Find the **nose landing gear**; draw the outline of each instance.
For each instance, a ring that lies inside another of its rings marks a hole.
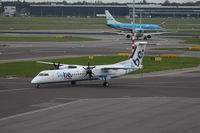
[[[105,87],[109,87],[109,83],[106,81],[107,79],[106,75],[104,78],[103,86]]]
[[[36,84],[36,88],[39,88],[40,86],[40,84]]]

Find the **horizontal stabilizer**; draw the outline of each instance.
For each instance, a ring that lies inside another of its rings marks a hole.
[[[151,33],[144,33],[145,37],[147,35],[160,35],[169,33],[171,32],[153,32]]]
[[[141,42],[135,42],[135,45],[160,45],[157,43],[149,43],[145,41]]]

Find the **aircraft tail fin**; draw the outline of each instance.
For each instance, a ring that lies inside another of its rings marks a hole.
[[[108,10],[105,10],[106,20],[107,20],[107,24],[119,24],[121,22],[116,21],[113,17]]]
[[[143,60],[145,50],[147,43],[148,42],[135,42],[132,46],[132,55],[130,57],[131,65],[132,67],[140,69],[143,68],[142,62]]]

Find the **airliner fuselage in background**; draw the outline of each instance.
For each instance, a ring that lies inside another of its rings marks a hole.
[[[164,29],[158,25],[154,24],[135,24],[136,32],[140,30],[147,31],[160,31]],[[114,24],[107,24],[107,26],[117,29],[123,30],[132,31],[133,24],[129,24],[123,23],[120,24],[118,23]]]
[[[122,23],[115,20],[108,10],[105,10],[106,17],[107,23],[106,25],[112,28],[124,31],[130,31],[130,33],[125,34],[126,38],[131,38],[132,35],[131,35],[133,27],[134,26],[136,34],[135,32],[135,34],[136,38],[143,37],[145,38],[143,39],[151,38],[151,35],[161,34],[163,33],[155,33],[161,31],[164,29],[160,26],[155,24],[134,24]],[[154,33],[145,33],[147,32],[156,32]]]

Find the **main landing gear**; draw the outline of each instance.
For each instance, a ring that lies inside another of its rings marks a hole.
[[[109,83],[106,81],[106,77],[104,77],[104,81],[103,86],[105,87],[109,87]]]
[[[105,81],[103,84],[104,87],[109,87],[109,83]]]
[[[40,84],[36,84],[36,88],[39,88],[40,86]]]
[[[71,85],[76,85],[76,82],[75,81],[71,81]]]

